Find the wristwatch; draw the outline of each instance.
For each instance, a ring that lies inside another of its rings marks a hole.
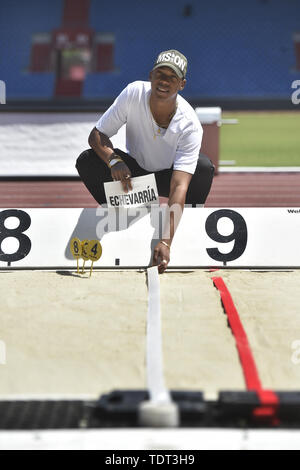
[[[109,168],[111,168],[116,164],[120,162],[124,162],[123,161],[116,153],[112,153],[110,157],[108,159],[108,164]]]

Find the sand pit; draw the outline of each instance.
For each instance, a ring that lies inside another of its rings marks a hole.
[[[169,387],[173,389],[178,388],[182,389],[201,390],[205,391],[207,397],[212,397],[221,389],[230,389],[245,390],[245,385],[234,342],[231,331],[227,326],[227,319],[223,312],[218,291],[214,288],[211,278],[211,273],[200,271],[181,273],[167,273],[160,277],[161,291],[161,301],[163,336],[163,348],[166,380]]]
[[[124,271],[95,271],[91,279],[78,277],[76,273],[36,271],[9,271],[0,273],[1,316],[0,338],[6,345],[6,365],[0,365],[0,397],[11,395],[80,396],[85,395],[94,398],[113,389],[146,389],[145,351],[147,306],[146,272]],[[212,281],[212,276],[222,276],[231,292],[249,338],[264,387],[278,389],[300,389],[300,366],[292,362],[292,341],[300,339],[299,292],[300,271],[258,273],[247,271],[232,271],[220,270],[214,273],[198,270],[192,272],[178,273],[168,272],[160,277],[164,367],[166,384],[170,389],[203,390],[207,397],[215,396],[219,390],[245,390],[245,384],[233,337],[221,305],[219,294]]]
[[[21,271],[1,274],[2,321],[0,329],[0,338],[6,343],[7,353],[7,364],[0,369],[1,377],[0,394],[84,394],[95,396],[102,392],[119,387],[137,388],[144,386],[144,339],[146,326],[147,292],[144,274],[132,273],[94,273],[91,279],[74,277],[53,272]]]
[[[292,347],[292,343],[300,339],[300,270],[291,272],[272,272],[228,271],[221,274],[231,294],[247,334],[263,386],[276,390],[300,390],[300,341],[297,349]],[[292,356],[298,363],[294,363]]]

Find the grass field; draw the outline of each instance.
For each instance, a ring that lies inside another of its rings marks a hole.
[[[238,119],[238,124],[234,125],[222,125],[221,129],[220,148],[220,160],[234,160],[236,166],[300,166],[300,111],[290,112],[222,112],[222,119]]]

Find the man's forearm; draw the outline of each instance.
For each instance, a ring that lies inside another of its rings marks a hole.
[[[97,154],[107,165],[109,164],[109,160],[112,156],[113,152],[113,146],[110,140],[105,134],[101,133],[95,128],[91,131],[88,141],[88,142],[91,147]]]
[[[111,176],[112,180],[117,181],[121,181],[122,185],[124,191],[127,192],[132,189],[131,176],[131,172],[121,157],[115,153],[114,154],[113,146],[109,138],[104,134],[99,132],[95,127],[90,134],[88,141],[91,147],[110,169],[111,171]]]
[[[171,244],[177,228],[180,222],[184,208],[185,201],[186,197],[186,192],[185,188],[178,186],[171,193],[169,197],[168,204],[163,233],[162,240],[170,246]]]

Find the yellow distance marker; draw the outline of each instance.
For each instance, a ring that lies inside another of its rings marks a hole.
[[[89,240],[86,239],[81,242],[82,252],[81,257],[84,259],[81,273],[84,274],[84,272],[85,262],[89,260],[90,259],[88,254],[87,251],[87,247],[89,243]]]
[[[94,261],[95,261],[99,260],[102,254],[102,248],[101,243],[97,240],[92,240],[88,242],[86,249],[87,255],[88,253],[89,258],[92,262],[90,270],[90,277],[91,277],[93,266]]]
[[[82,254],[82,242],[77,238],[75,237],[71,239],[70,246],[70,250],[74,258],[76,258],[77,262],[77,272],[79,275],[79,259],[81,258]]]

